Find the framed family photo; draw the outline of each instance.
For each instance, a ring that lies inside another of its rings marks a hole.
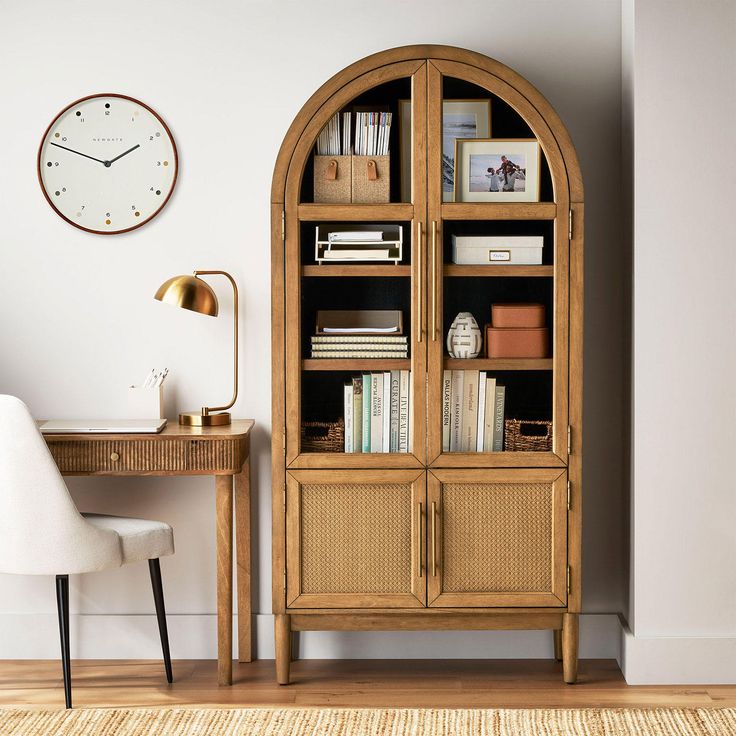
[[[536,139],[457,139],[455,143],[455,177],[454,182],[455,202],[538,202],[540,194],[540,145]]]
[[[442,124],[442,192],[443,202],[454,202],[455,139],[489,138],[491,134],[491,99],[447,99],[443,101]],[[411,201],[411,100],[405,99],[399,101],[399,130],[401,145],[401,193],[402,201]]]

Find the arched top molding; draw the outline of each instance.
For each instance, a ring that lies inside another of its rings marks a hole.
[[[479,53],[455,47],[440,45],[410,45],[387,50],[366,57],[341,70],[321,86],[307,101],[294,119],[285,136],[277,157],[272,183],[271,202],[279,204],[284,202],[288,172],[299,143],[310,124],[314,127],[317,118],[329,118],[335,110],[322,110],[323,106],[345,87],[355,90],[359,79],[369,83],[372,73],[388,65],[400,64],[407,71],[412,68],[411,62],[416,62],[416,67],[425,62],[435,62],[438,69],[450,71],[454,66],[463,65],[485,72],[500,80],[505,89],[499,96],[514,106],[527,120],[542,142],[553,170],[553,180],[562,176],[566,177],[570,203],[583,202],[583,184],[578,159],[568,131],[551,105],[529,81],[502,63]],[[345,104],[349,99],[342,101],[343,94],[335,98]],[[558,171],[560,159],[565,172]]]

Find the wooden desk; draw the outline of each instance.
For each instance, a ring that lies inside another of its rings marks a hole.
[[[233,505],[236,521],[238,582],[238,656],[240,662],[250,662],[252,658],[250,478],[249,446],[253,420],[236,420],[229,426],[201,428],[180,426],[172,420],[160,434],[48,434],[45,439],[60,470],[65,475],[150,476],[213,475],[215,479],[216,503],[217,604],[218,634],[218,683],[223,686],[232,684],[233,540]]]

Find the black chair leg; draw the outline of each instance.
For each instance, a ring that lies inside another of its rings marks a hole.
[[[69,584],[68,575],[56,575],[56,587],[57,607],[59,624],[63,675],[66,709],[72,709],[70,654],[69,625]]]
[[[167,682],[172,684],[173,678],[167,627],[162,583],[159,559],[149,559],[149,568],[154,598],[157,618],[162,648]]]

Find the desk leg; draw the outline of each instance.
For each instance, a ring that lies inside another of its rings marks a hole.
[[[218,642],[218,685],[232,685],[232,608],[233,588],[232,584],[233,574],[233,477],[229,475],[216,475],[215,479],[216,493],[216,543],[217,565],[217,620]]]
[[[238,662],[252,662],[252,620],[251,575],[251,508],[250,467],[249,458],[247,458],[241,472],[234,476],[235,490],[235,520],[237,572],[238,652]]]

